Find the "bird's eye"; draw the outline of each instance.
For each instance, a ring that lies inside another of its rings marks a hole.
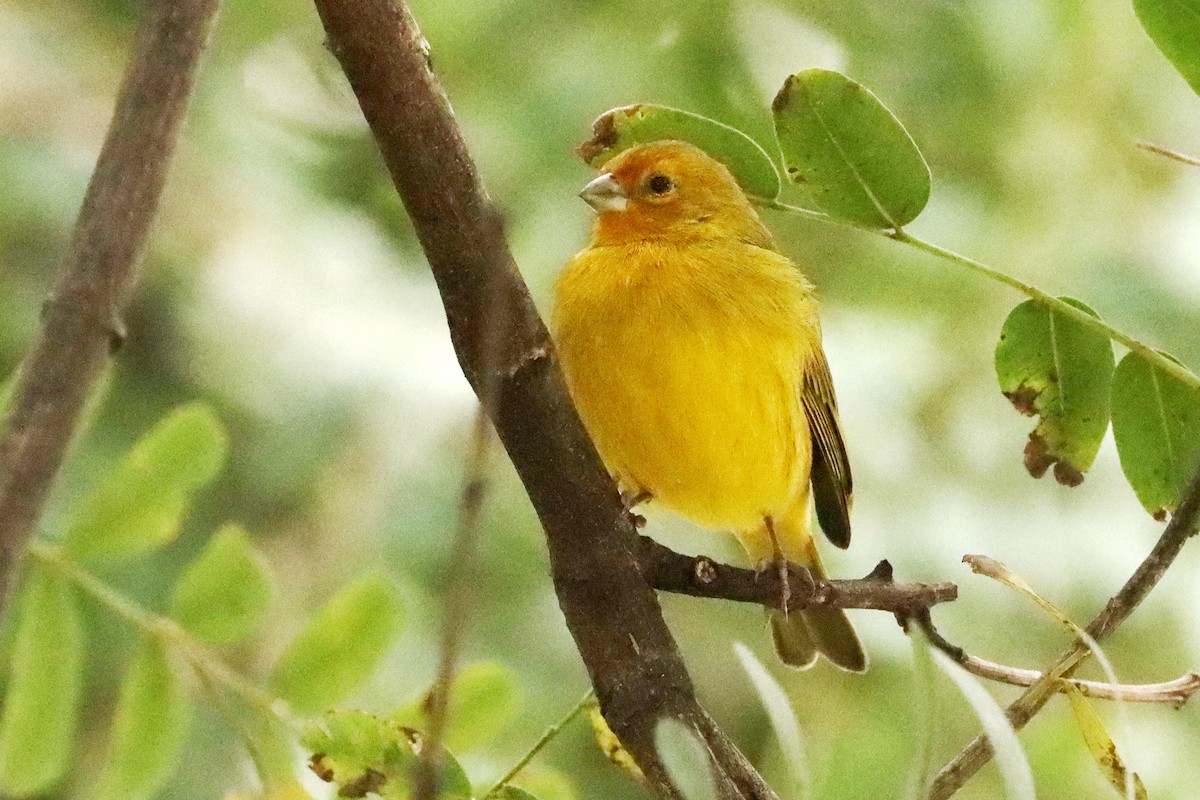
[[[650,177],[646,183],[647,188],[652,194],[661,196],[666,194],[671,191],[674,185],[670,178],[661,174],[655,174]]]

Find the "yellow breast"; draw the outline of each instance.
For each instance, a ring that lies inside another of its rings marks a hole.
[[[677,247],[656,241],[588,249],[570,262],[558,281],[554,322],[556,342],[573,399],[606,464],[627,490],[648,490],[656,500],[710,528],[741,529],[757,526],[765,515],[778,515],[806,496],[812,451],[800,396],[802,363],[820,340],[811,288],[793,264],[773,251],[738,242]]]

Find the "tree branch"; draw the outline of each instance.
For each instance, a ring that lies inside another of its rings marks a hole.
[[[44,308],[42,333],[21,367],[0,447],[0,609],[5,603],[14,568],[23,554],[76,427],[87,396],[110,354],[118,348],[125,335],[120,317],[129,298],[195,78],[197,67],[218,5],[217,0],[157,0],[148,6],[135,38],[133,53],[117,98],[114,115],[73,232],[62,275]]]
[[[656,589],[699,597],[722,599],[760,604],[770,608],[778,607],[783,596],[780,576],[777,570],[768,570],[761,573],[716,562],[705,556],[686,557],[645,536],[641,536],[640,568],[647,582]],[[928,611],[929,606],[957,599],[957,587],[952,583],[924,584],[898,584],[893,582],[891,565],[883,560],[868,576],[860,580],[814,580],[807,570],[795,564],[788,564],[789,609],[797,610],[810,607],[855,608],[888,611],[905,617]]]
[[[1070,682],[1086,696],[1100,699],[1152,703],[1164,703],[1180,708],[1195,694],[1200,691],[1200,674],[1191,672],[1169,681],[1151,684],[1115,684],[1071,678]],[[933,624],[927,609],[905,621],[913,621],[921,627],[930,642],[969,672],[979,677],[1009,685],[1030,687],[1045,675],[1041,671],[1008,666],[974,656],[945,639]],[[1060,680],[1056,685],[1058,692],[1067,691]]]
[[[1086,628],[1087,633],[1099,642],[1114,631],[1145,598],[1158,583],[1200,523],[1200,469],[1186,486],[1179,506],[1151,552],[1117,594],[1110,599],[1103,610]],[[1019,730],[1033,718],[1056,692],[1058,681],[1069,677],[1087,657],[1090,651],[1078,638],[1037,681],[1005,710],[1012,727]],[[929,800],[945,800],[955,794],[994,754],[986,737],[981,734],[940,771],[931,786]]]
[[[773,792],[697,703],[691,680],[662,617],[656,596],[638,572],[639,539],[567,396],[550,340],[508,250],[499,219],[482,188],[447,101],[430,67],[429,48],[406,7],[384,0],[315,0],[332,50],[347,75],[422,244],[445,306],[451,337],[462,369],[483,403],[527,491],[547,535],[553,579],[561,608],[610,725],[644,770],[654,792],[663,797],[675,797],[653,743],[654,728],[661,716],[679,717],[702,734],[712,756],[722,798],[776,798]],[[507,328],[492,362],[484,357],[486,308],[493,304]]]

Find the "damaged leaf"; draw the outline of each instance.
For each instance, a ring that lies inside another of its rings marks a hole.
[[[1128,788],[1132,786],[1133,791],[1131,796],[1137,800],[1147,800],[1147,793],[1139,775],[1128,771],[1118,752],[1115,744],[1105,728],[1101,719],[1077,686],[1069,681],[1062,681],[1063,690],[1069,701],[1073,715],[1090,753],[1107,781],[1123,796],[1127,796]]]
[[[1157,519],[1162,520],[1176,508],[1183,489],[1200,464],[1200,397],[1194,389],[1131,352],[1123,358],[1115,371],[1112,388],[1112,415],[1114,435],[1123,471],[1141,503]]]
[[[788,180],[803,185],[815,206],[833,217],[870,228],[898,228],[912,221],[924,209],[931,192],[931,176],[927,163],[908,131],[885,105],[865,87],[839,73],[821,69],[810,69],[788,77],[772,104],[776,133]]]
[[[339,785],[338,797],[365,797],[370,794],[393,800],[406,800],[410,795],[413,771],[418,763],[423,741],[421,733],[391,721],[358,711],[328,712],[319,724],[310,724],[301,737],[301,745],[313,753],[309,763],[311,769],[322,781]],[[439,799],[448,800],[471,797],[471,786],[465,771],[451,753],[443,750],[440,757],[441,774]]]
[[[1057,482],[1069,486],[1078,486],[1095,459],[1109,423],[1111,387],[1115,360],[1109,339],[1065,315],[1030,300],[1015,307],[1003,325],[995,355],[995,366],[1000,389],[1021,414],[1041,416],[1025,449],[1025,466],[1036,479],[1041,477],[1052,467]],[[1078,300],[1066,297],[1060,299],[1094,316],[1095,312]]]
[[[762,147],[746,134],[732,127],[697,114],[654,104],[636,104],[607,111],[593,122],[593,137],[579,146],[578,153],[590,166],[599,167],[621,152],[636,145],[665,140],[681,140],[695,145],[723,163],[730,171],[747,194],[771,200],[779,194],[781,181],[772,159]]]

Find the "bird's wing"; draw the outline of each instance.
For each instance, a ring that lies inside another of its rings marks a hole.
[[[840,549],[848,547],[851,535],[849,513],[852,500],[852,482],[850,466],[840,429],[836,399],[829,367],[824,353],[818,345],[805,363],[802,392],[802,400],[811,434],[812,446],[811,480],[817,517],[821,528],[829,540]]]

